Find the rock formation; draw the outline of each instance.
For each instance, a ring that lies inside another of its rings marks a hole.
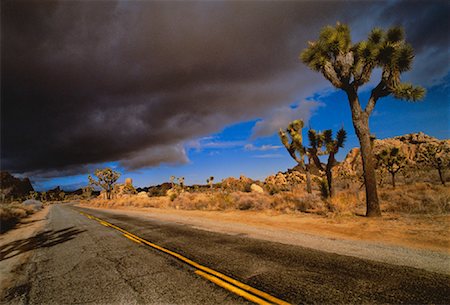
[[[421,132],[384,139],[374,140],[374,153],[376,154],[387,148],[396,147],[400,149],[401,153],[406,156],[408,166],[420,168],[422,165],[417,162],[420,158],[420,154],[426,145],[437,145],[440,143],[444,142],[450,145],[450,140],[441,140],[427,135]],[[362,171],[362,166],[360,152],[359,148],[352,148],[341,164],[335,168],[337,174],[353,176],[359,175]]]
[[[20,179],[13,176],[9,173],[3,170],[0,174],[0,190],[2,199],[6,199],[19,198],[29,195],[30,192],[34,190],[30,181],[28,178]]]

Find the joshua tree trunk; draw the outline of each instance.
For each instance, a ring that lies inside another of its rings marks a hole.
[[[445,186],[444,176],[443,178],[443,176],[441,167],[439,167],[437,168],[439,175],[439,176],[441,183]]]
[[[311,166],[311,160],[312,159],[308,158],[309,160],[307,165],[304,161],[305,160],[297,160],[297,161],[301,168],[305,171],[306,175],[306,189],[308,193],[312,193],[311,184],[310,170]]]
[[[391,172],[392,180],[392,185],[395,190],[396,185],[395,184],[395,173],[393,172]]]
[[[332,174],[331,169],[326,168],[328,169],[326,169],[326,174],[328,185],[329,196],[332,197],[334,196],[334,188],[332,186]]]
[[[373,153],[369,128],[368,114],[361,109],[356,92],[352,90],[347,91],[351,109],[353,125],[360,143],[363,169],[364,181],[366,193],[366,216],[371,217],[377,217],[381,216],[381,212],[378,199],[376,177]]]
[[[332,168],[334,165],[334,154],[335,153],[331,152],[330,153],[326,167],[325,171],[328,184],[328,189],[329,195],[330,197],[334,197],[334,189],[332,185]]]
[[[311,181],[310,168],[311,162],[310,157],[307,165],[305,165],[306,173],[306,187],[307,193],[311,194],[312,192],[311,185]]]
[[[111,198],[111,188],[109,185],[106,191],[107,199],[108,200],[112,199]]]

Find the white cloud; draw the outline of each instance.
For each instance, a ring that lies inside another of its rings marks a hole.
[[[245,150],[250,151],[262,151],[277,150],[281,148],[283,147],[278,145],[265,144],[267,145],[256,146],[252,144],[246,144],[244,147]]]
[[[281,158],[284,156],[281,154],[262,154],[260,155],[256,155],[252,157],[257,158],[270,159],[273,158]]]
[[[277,132],[280,128],[284,128],[292,121],[298,119],[308,122],[310,118],[318,107],[322,106],[323,104],[317,101],[303,101],[298,103],[293,107],[285,106],[277,108],[269,115],[256,123],[252,130],[252,134],[251,138],[254,139],[260,137],[270,136]]]
[[[131,155],[126,159],[120,162],[123,167],[128,170],[133,170],[141,168],[152,167],[157,166],[161,164],[184,164],[189,162],[189,160],[184,147],[182,144],[177,144],[173,145],[166,145],[154,146],[144,150],[138,152]]]
[[[221,141],[214,137],[210,136],[206,137],[203,137],[199,139],[189,141],[184,145],[188,149],[194,149],[198,151],[200,151],[204,149],[225,149],[239,147],[243,146],[246,143],[243,141]]]

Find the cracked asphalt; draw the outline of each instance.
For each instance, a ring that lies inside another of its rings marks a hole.
[[[107,212],[80,208],[69,205],[56,205],[51,208],[45,231],[30,241],[21,241],[1,251],[4,256],[12,255],[25,246],[34,247],[32,257],[24,269],[28,274],[28,282],[8,292],[4,303],[35,304],[249,304],[246,300],[218,286],[195,274],[195,269],[172,257],[142,244],[138,244],[126,238],[118,231],[105,226],[78,213],[83,211],[120,227],[140,237],[183,255],[203,265],[216,270],[263,291],[294,304],[329,304],[344,303],[360,304],[367,303],[450,304],[450,276],[408,267],[391,265],[294,246],[248,238],[240,235],[230,235],[204,231],[189,226],[123,215],[116,211]]]

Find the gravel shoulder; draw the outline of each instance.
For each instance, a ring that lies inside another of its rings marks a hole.
[[[412,267],[443,274],[450,275],[450,255],[446,247],[433,247],[425,248],[409,247],[404,244],[399,245],[392,242],[381,242],[383,235],[378,234],[378,241],[364,240],[365,234],[360,232],[354,236],[345,238],[337,229],[337,234],[332,234],[333,224],[329,224],[327,230],[317,230],[317,225],[314,229],[304,227],[310,221],[299,220],[295,224],[295,217],[288,215],[269,215],[262,213],[248,213],[242,211],[222,212],[166,210],[150,208],[125,208],[105,209],[95,208],[84,205],[79,205],[86,208],[113,213],[186,225],[202,230],[233,235],[238,235],[263,240],[304,247],[337,254],[356,257],[395,265]],[[323,222],[320,226],[327,226]]]

